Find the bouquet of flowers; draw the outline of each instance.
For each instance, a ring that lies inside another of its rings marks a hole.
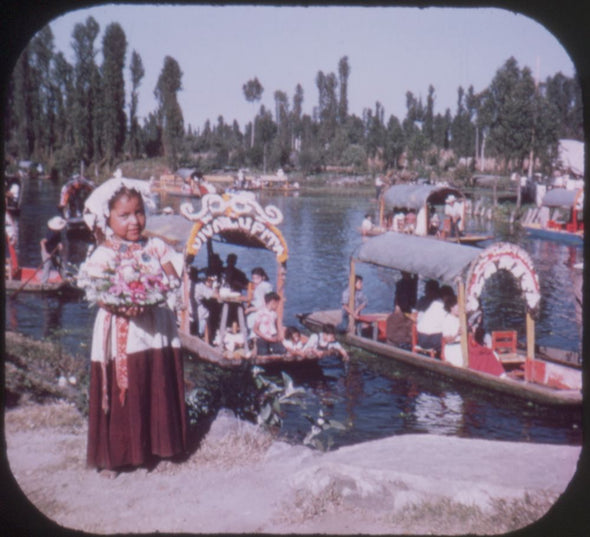
[[[116,259],[115,262],[107,263],[100,271],[92,270],[88,267],[81,267],[78,277],[78,286],[85,289],[87,300],[92,304],[99,302],[111,306],[121,307],[144,306],[154,306],[166,302],[179,286],[180,282],[175,278],[169,277],[159,265],[156,269],[153,264],[147,264],[135,258]]]

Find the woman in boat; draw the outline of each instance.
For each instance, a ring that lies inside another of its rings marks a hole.
[[[447,296],[455,294],[450,286],[442,286],[439,291],[438,296],[434,298],[426,310],[418,313],[416,326],[418,339],[418,345],[424,349],[434,349],[439,356],[442,346],[442,332],[444,320],[447,313],[444,308],[444,301]]]
[[[185,455],[187,445],[187,418],[184,397],[183,365],[175,315],[166,303],[180,283],[172,262],[174,251],[159,238],[144,239],[141,235],[146,223],[145,208],[150,193],[132,186],[119,176],[101,185],[87,200],[86,208],[96,214],[96,224],[103,229],[106,240],[93,251],[80,268],[77,283],[86,290],[87,298],[99,306],[92,338],[89,401],[87,464],[96,468],[107,477],[115,477],[123,467],[152,466],[158,459]],[[112,284],[120,290],[116,295],[110,291]],[[131,278],[132,285],[124,285]]]

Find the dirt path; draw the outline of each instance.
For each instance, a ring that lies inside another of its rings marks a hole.
[[[472,440],[431,435],[403,435],[361,444],[326,453],[274,441],[254,426],[221,412],[196,452],[184,463],[163,462],[150,472],[142,468],[108,480],[84,466],[86,425],[74,406],[63,403],[22,406],[5,412],[7,456],[11,471],[25,495],[40,512],[63,527],[99,534],[138,532],[237,533],[424,534],[501,533],[527,525],[543,516],[569,484],[580,456],[580,447]],[[552,519],[555,527],[563,528],[573,521],[564,517],[559,504]],[[38,517],[33,516],[19,522],[33,536]]]

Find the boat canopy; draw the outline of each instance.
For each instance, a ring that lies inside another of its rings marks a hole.
[[[580,189],[571,190],[563,188],[556,188],[546,192],[542,200],[542,205],[548,207],[563,207],[572,208],[577,201],[577,199],[580,193]]]
[[[273,252],[276,256],[278,262],[283,264],[287,261],[288,253],[286,242],[281,232],[277,227],[283,220],[282,212],[276,207],[271,204],[263,208],[257,201],[254,194],[250,192],[237,192],[220,195],[216,194],[203,195],[200,212],[194,213],[192,204],[188,203],[182,205],[180,209],[183,216],[194,223],[186,241],[186,250],[188,254],[195,255],[207,241],[216,238],[221,241],[244,246],[264,248]]]
[[[476,247],[463,245],[428,237],[422,237],[390,231],[363,242],[353,255],[359,261],[418,274],[425,277],[449,283],[455,283],[456,279],[462,276],[472,261],[481,253],[481,249]]]
[[[540,301],[539,281],[528,253],[516,245],[509,243],[496,243],[485,249],[445,241],[438,239],[391,232],[387,232],[362,243],[353,254],[353,261],[358,261],[417,274],[421,276],[451,284],[466,282],[466,309],[468,313],[479,310],[479,299],[486,280],[497,271],[503,269],[509,271],[515,278],[520,288],[530,313],[535,313]]]
[[[443,205],[448,195],[452,194],[458,199],[464,198],[464,195],[458,190],[452,187],[443,185],[413,184],[398,184],[390,187],[383,193],[383,199],[384,207],[388,209],[399,208],[413,209],[417,211],[424,207],[427,202],[433,205]]]
[[[160,214],[158,215],[150,215],[146,222],[145,234],[149,236],[154,236],[160,238],[172,246],[178,251],[183,251],[192,228],[194,224],[181,215],[169,214]]]

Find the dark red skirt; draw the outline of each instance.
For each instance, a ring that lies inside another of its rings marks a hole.
[[[186,453],[187,442],[187,419],[184,395],[183,365],[180,350],[175,348],[163,348],[128,355],[128,387],[124,402],[120,403],[120,391],[116,381],[116,370],[113,360],[108,363],[106,369],[108,385],[109,410],[105,413],[102,407],[102,394],[103,374],[100,362],[91,362],[87,459],[88,466],[111,470],[129,466],[151,465],[159,458],[167,458]]]

